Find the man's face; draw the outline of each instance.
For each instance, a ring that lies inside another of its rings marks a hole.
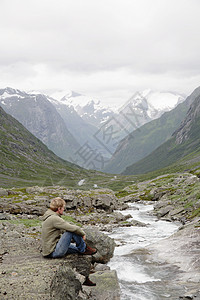
[[[64,210],[64,205],[63,207],[60,207],[58,208],[58,212],[61,216],[63,214]]]

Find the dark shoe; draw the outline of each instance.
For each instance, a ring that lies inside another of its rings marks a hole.
[[[98,251],[94,248],[92,248],[88,246],[86,246],[85,252],[81,253],[84,255],[92,255],[96,253]]]
[[[92,282],[89,278],[90,277],[86,277],[86,279],[84,283],[83,284],[83,285],[90,286],[96,286],[96,283]]]
[[[94,268],[93,270],[92,268],[90,271],[90,274],[94,274],[95,272]]]

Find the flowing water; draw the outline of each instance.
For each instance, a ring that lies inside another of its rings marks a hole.
[[[120,227],[114,229],[110,236],[115,239],[117,246],[115,250],[114,256],[109,263],[110,268],[117,271],[117,273],[120,284],[122,295],[121,299],[126,300],[149,300],[172,299],[178,299],[174,298],[177,291],[172,291],[172,287],[170,285],[168,280],[172,274],[171,266],[161,265],[151,262],[148,255],[145,255],[144,247],[172,235],[178,228],[179,224],[177,224],[165,221],[159,220],[150,213],[153,209],[153,205],[147,205],[135,203],[130,205],[129,209],[120,213],[127,214],[131,214],[134,219],[149,225],[145,227]]]

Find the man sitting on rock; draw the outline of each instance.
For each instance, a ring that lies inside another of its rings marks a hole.
[[[42,232],[42,253],[44,257],[53,258],[59,258],[63,257],[67,254],[79,253],[85,255],[92,255],[96,253],[96,249],[90,247],[85,244],[86,237],[85,233],[79,226],[73,225],[63,220],[61,216],[62,216],[65,208],[65,202],[62,198],[58,197],[51,200],[50,207],[45,213],[43,217]],[[86,279],[85,285],[95,285],[87,277]],[[70,242],[75,242],[75,245]]]

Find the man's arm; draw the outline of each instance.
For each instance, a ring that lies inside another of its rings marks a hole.
[[[77,225],[73,225],[65,221],[60,217],[55,216],[53,219],[53,224],[55,228],[61,229],[66,231],[73,232],[83,237],[84,235],[85,237],[85,232],[78,226]]]

